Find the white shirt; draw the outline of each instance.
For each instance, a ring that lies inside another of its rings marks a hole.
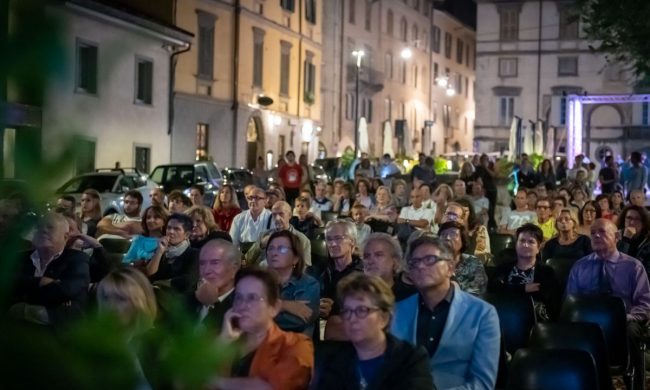
[[[238,246],[243,242],[256,242],[267,229],[274,226],[270,210],[264,209],[255,221],[253,219],[249,210],[241,213],[235,216],[229,232],[234,245]]]
[[[207,316],[209,312],[210,309],[214,307],[213,305],[203,305],[201,308],[199,315],[199,319],[198,322],[202,322]],[[223,302],[234,290],[234,288],[233,288],[228,291],[222,295],[218,297],[217,303]]]
[[[412,220],[420,220],[425,219],[429,224],[429,229],[431,225],[432,225],[436,210],[432,208],[426,208],[423,206],[417,209],[412,206],[403,207],[400,212],[399,218],[403,219]],[[419,230],[424,230],[423,228]]]
[[[357,246],[361,249],[363,249],[367,240],[369,236],[372,232],[370,226],[364,223],[360,225],[355,223],[356,228],[357,232]]]
[[[527,210],[526,211],[506,210],[503,214],[500,225],[501,226],[505,225],[507,230],[515,230],[526,223],[532,223],[537,220],[537,216],[535,212]]]
[[[43,277],[48,265],[62,254],[62,251],[57,253],[46,263],[44,267],[41,267],[41,261],[39,253],[35,250],[31,255],[30,258],[35,268],[34,277]]]

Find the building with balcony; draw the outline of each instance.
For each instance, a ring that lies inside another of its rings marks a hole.
[[[422,0],[331,0],[324,3],[323,55],[325,62],[322,75],[323,125],[321,139],[329,155],[341,155],[346,149],[353,150],[355,142],[355,114],[358,105],[359,116],[366,119],[368,131],[368,150],[361,150],[377,157],[384,152],[384,128],[388,122],[393,130],[392,144],[395,152],[412,156],[420,152],[438,154],[471,148],[473,135],[474,107],[474,30],[447,11],[445,3]],[[359,94],[356,90],[357,58],[352,54],[356,51],[363,51],[359,69]]]
[[[214,159],[220,166],[244,166],[253,168],[258,157],[263,156],[269,168],[288,150],[307,154],[310,161],[317,157],[321,124],[321,72],[323,61],[321,53],[322,1],[310,0],[226,0],[222,1],[177,0],[175,24],[196,36],[192,48],[186,53],[179,55],[176,64],[172,140],[172,162],[208,158]]]
[[[545,122],[544,135],[547,153],[564,152],[566,147],[567,94],[592,95],[631,94],[635,92],[633,80],[620,64],[608,63],[604,55],[593,53],[578,21],[573,18],[570,3],[557,1],[511,1],[477,0],[478,15],[477,38],[477,109],[475,137],[477,150],[482,152],[503,151],[508,149],[509,129],[514,115],[521,117],[525,127],[540,119]],[[590,158],[599,161],[607,154],[626,156],[631,152],[650,145],[640,130],[649,124],[648,103],[621,104],[620,103],[585,105],[582,151]]]

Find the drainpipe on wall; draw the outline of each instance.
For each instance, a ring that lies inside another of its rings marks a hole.
[[[170,71],[169,80],[168,112],[168,136],[170,136],[170,153],[169,162],[171,162],[172,150],[172,138],[171,140],[174,124],[174,112],[175,106],[174,102],[175,92],[174,90],[175,86],[175,72],[177,61],[177,56],[184,53],[188,52],[191,48],[191,43],[187,43],[187,47],[181,50],[176,51],[172,51],[170,56],[169,73]]]
[[[300,0],[299,3],[299,43],[298,47],[299,51],[298,64],[298,92],[297,107],[296,116],[300,119],[301,100],[304,96],[300,87],[304,88],[306,80],[303,80],[303,34],[303,1],[305,0]],[[302,151],[302,135],[301,131],[300,122],[297,132],[300,143],[299,147],[297,150]],[[291,149],[296,150],[295,146],[291,144]],[[290,138],[290,141],[292,138],[295,144],[295,136]],[[296,128],[290,131],[295,132]]]
[[[239,103],[238,99],[239,75],[239,56],[240,34],[241,10],[241,0],[236,0],[235,5],[234,39],[233,52],[233,103],[231,108],[233,116],[232,147],[232,152],[231,157],[232,165],[236,165],[237,150],[238,120]]]

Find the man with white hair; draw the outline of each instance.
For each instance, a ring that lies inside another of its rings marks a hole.
[[[32,241],[35,250],[24,254],[21,260],[20,268],[16,279],[10,315],[15,318],[47,325],[59,323],[74,316],[81,314],[87,300],[87,295],[90,278],[88,256],[83,252],[65,247],[69,237],[69,224],[63,215],[53,213],[47,215],[39,222]]]
[[[302,246],[304,261],[307,266],[311,266],[311,243],[305,235],[294,228],[290,223],[292,212],[291,208],[287,202],[283,201],[277,201],[271,209],[271,215],[274,227],[265,231],[246,253],[245,257],[247,265],[266,263],[266,245],[269,237],[276,231],[287,230],[297,236]]]

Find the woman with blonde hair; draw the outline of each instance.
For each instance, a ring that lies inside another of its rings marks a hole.
[[[155,295],[151,284],[145,275],[134,267],[123,267],[110,272],[98,285],[97,290],[98,308],[102,311],[115,313],[122,324],[133,330],[133,334],[143,332],[153,327],[157,313],[157,307]]]
[[[193,206],[185,212],[192,220],[193,226],[190,236],[190,243],[191,247],[198,249],[202,248],[204,244],[213,239],[223,239],[232,242],[232,240],[228,232],[220,230],[214,219],[212,211],[208,207],[202,206]]]
[[[81,220],[81,232],[90,236],[95,237],[97,224],[102,218],[101,201],[101,197],[98,191],[93,189],[86,189],[82,194],[80,199],[81,209],[79,216]]]
[[[212,210],[214,220],[221,230],[229,231],[234,217],[242,211],[238,201],[235,188],[228,184],[224,184],[219,191]]]
[[[397,216],[396,208],[393,203],[391,191],[390,191],[389,187],[381,185],[377,188],[375,196],[376,203],[369,209],[370,215],[366,218],[370,221],[372,219],[386,221],[392,223],[396,222]]]
[[[433,199],[436,204],[436,213],[434,219],[435,224],[441,224],[443,216],[447,207],[447,203],[454,197],[454,193],[452,189],[449,185],[445,184],[440,184],[436,189],[433,194]]]
[[[579,259],[591,253],[592,253],[591,242],[589,237],[578,233],[579,221],[577,216],[571,208],[565,207],[560,209],[558,217],[556,218],[555,225],[558,235],[546,242],[542,251],[542,260],[544,261],[550,258],[566,258]]]

